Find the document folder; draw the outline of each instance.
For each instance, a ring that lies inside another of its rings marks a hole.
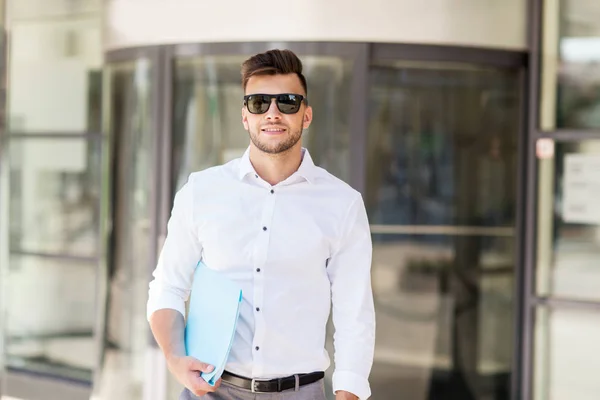
[[[187,355],[214,366],[214,370],[209,373],[201,373],[202,378],[213,387],[224,371],[234,337],[236,329],[242,295],[242,291],[238,285],[217,271],[210,269],[203,262],[199,262],[194,273],[185,332],[185,343]]]

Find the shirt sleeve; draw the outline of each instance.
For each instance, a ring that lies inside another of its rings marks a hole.
[[[147,304],[147,319],[158,309],[173,309],[178,311],[185,317],[185,302],[189,297],[194,271],[201,258],[202,248],[195,228],[193,211],[193,175],[189,176],[188,182],[176,193],[174,204],[168,224],[167,236],[160,254],[157,265],[153,273],[154,278],[149,285],[149,296]]]
[[[375,337],[375,316],[371,280],[372,245],[369,225],[362,197],[358,195],[348,212],[339,245],[333,254],[327,268],[332,290],[332,307],[334,328],[335,368],[333,376],[333,391],[343,390],[354,394],[362,400],[368,399],[371,394],[368,378],[373,364]]]

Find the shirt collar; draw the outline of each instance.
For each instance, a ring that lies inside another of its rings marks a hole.
[[[314,184],[318,171],[307,149],[302,147],[302,161],[298,170],[293,174],[304,178],[308,183]],[[256,175],[256,172],[251,163],[249,157],[250,148],[248,147],[241,158],[239,166],[239,172],[238,176],[240,180],[244,179],[249,174]]]

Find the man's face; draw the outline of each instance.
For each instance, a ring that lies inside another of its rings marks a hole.
[[[303,102],[298,112],[294,114],[284,114],[279,111],[275,99],[272,99],[269,109],[263,114],[251,114],[245,106],[242,109],[243,126],[248,132],[253,145],[263,152],[271,154],[278,154],[286,151],[297,145],[301,145],[302,130],[308,128],[312,120],[312,109]],[[246,95],[255,94],[271,94],[271,95],[288,93],[306,96],[300,80],[296,74],[261,75],[250,77],[246,87]]]

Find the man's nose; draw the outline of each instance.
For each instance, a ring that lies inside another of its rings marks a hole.
[[[278,108],[276,103],[276,99],[274,98],[275,99],[271,99],[271,103],[269,109],[268,109],[266,114],[266,118],[270,120],[275,119],[281,119],[281,114]]]

